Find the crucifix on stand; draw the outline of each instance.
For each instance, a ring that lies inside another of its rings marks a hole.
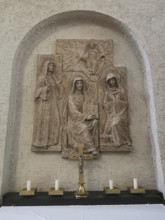
[[[75,194],[75,197],[78,198],[85,198],[88,196],[88,192],[85,190],[84,183],[85,185],[84,180],[83,163],[84,158],[83,157],[83,149],[84,149],[83,145],[81,145],[78,147],[79,155],[79,164],[78,162],[79,170],[79,186],[78,190]]]

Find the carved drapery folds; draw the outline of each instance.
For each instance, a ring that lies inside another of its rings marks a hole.
[[[131,144],[129,134],[128,111],[126,67],[114,67],[113,62],[113,40],[83,40],[75,39],[65,40],[61,39],[56,41],[56,51],[55,55],[39,55],[36,82],[34,122],[32,151],[62,151],[62,158],[73,159],[78,158],[78,145],[81,144],[84,146],[84,154],[86,159],[98,158],[100,151],[131,151]]]

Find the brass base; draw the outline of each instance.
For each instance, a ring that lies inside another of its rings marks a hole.
[[[134,187],[129,187],[128,189],[131,194],[144,194],[145,193],[145,189],[141,187],[139,187],[136,189],[132,188]]]
[[[80,184],[79,187],[78,191],[75,193],[75,197],[78,198],[85,198],[90,194],[85,190],[84,185],[85,184]]]
[[[89,194],[87,191],[86,194],[78,194],[78,191],[77,193],[76,191],[75,196],[77,199],[80,198],[87,198]]]
[[[120,194],[120,189],[116,187],[113,188],[115,189],[111,189],[108,187],[104,187],[104,193],[110,195],[116,194]]]
[[[37,192],[37,188],[31,188],[30,192],[29,190],[28,192],[26,188],[25,188],[21,190],[19,194],[21,196],[35,196],[36,192]]]
[[[64,195],[64,188],[59,188],[59,190],[55,190],[55,188],[50,188],[48,194],[48,195],[55,196],[60,196]]]

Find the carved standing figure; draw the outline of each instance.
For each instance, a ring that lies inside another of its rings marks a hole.
[[[56,81],[55,76],[55,66],[54,62],[46,61],[43,66],[42,73],[38,78],[37,82],[35,98],[36,108],[35,128],[33,140],[33,146],[37,147],[46,148],[50,146],[56,145],[58,143],[59,135],[59,130],[60,120],[59,116],[57,98],[57,94],[58,94]]]
[[[109,138],[110,142],[111,142],[116,146],[120,146],[124,144],[128,144],[129,143],[128,130],[128,126],[127,119],[128,121],[127,114],[127,101],[125,95],[124,89],[119,85],[118,78],[112,73],[111,73],[107,75],[106,80],[107,90],[105,93],[103,104],[106,115],[107,116],[105,125],[104,130],[104,138]]]
[[[96,150],[94,140],[94,136],[96,131],[97,121],[95,115],[90,115],[86,116],[83,112],[83,107],[85,100],[85,87],[83,79],[78,77],[74,79],[70,94],[69,95],[67,99],[67,109],[64,109],[64,111],[67,111],[67,126],[66,124],[67,130],[67,143],[68,147],[70,147],[75,150],[77,150],[79,145],[83,143],[84,149],[84,153],[90,153],[92,152],[93,154],[97,153]]]

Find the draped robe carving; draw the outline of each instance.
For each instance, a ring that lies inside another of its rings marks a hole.
[[[56,53],[51,55],[39,55],[39,59],[37,73],[37,78],[35,98],[35,106],[34,123],[32,147],[32,151],[41,151],[45,152],[56,151],[62,151],[62,157],[68,159],[78,159],[78,144],[83,145],[84,159],[91,159],[98,158],[100,152],[105,151],[131,151],[131,141],[129,135],[128,106],[127,87],[127,74],[126,67],[114,67],[114,49],[112,40],[98,40],[92,39],[88,40],[80,39],[58,39],[56,42]],[[82,84],[82,88],[79,88],[78,84]],[[114,86],[112,81],[116,81]]]

